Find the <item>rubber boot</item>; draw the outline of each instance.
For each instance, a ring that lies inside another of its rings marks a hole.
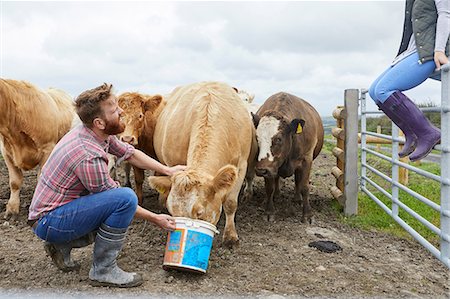
[[[409,157],[411,161],[420,160],[429,154],[435,145],[440,142],[440,130],[431,124],[429,121],[416,105],[405,95],[402,92],[398,91],[393,94],[383,103],[379,105],[383,111],[387,111],[390,113],[385,112],[394,122],[398,127],[404,131],[405,135],[413,133],[417,137],[415,149]]]
[[[384,103],[376,102],[377,105],[403,132],[405,136],[405,142],[402,150],[398,153],[399,157],[404,157],[412,153],[415,149],[417,145],[417,139],[418,139],[416,135],[409,125],[404,119],[404,115],[398,112],[398,108],[401,104],[403,100],[402,96],[405,97],[401,92],[397,91],[391,95]]]
[[[416,148],[412,154],[410,154],[409,158],[411,161],[415,161],[420,160],[427,156],[432,150],[436,144],[440,143],[441,138],[441,134],[440,130],[433,125],[431,123],[425,116],[422,112],[409,98],[402,94],[405,99],[402,103],[404,110],[405,119],[409,124],[414,131],[418,139]]]
[[[90,233],[80,238],[66,243],[53,243],[45,242],[44,247],[47,254],[51,257],[53,262],[58,268],[64,272],[78,271],[80,269],[80,265],[78,262],[71,260],[71,252],[73,248],[79,248],[87,246],[93,243],[94,239],[95,233]]]
[[[102,223],[96,236],[93,255],[93,263],[89,273],[90,284],[93,286],[101,286],[120,287],[125,288],[138,286],[143,283],[143,279],[139,274],[126,272],[118,267],[116,260],[122,248],[126,235],[127,228],[114,228]]]

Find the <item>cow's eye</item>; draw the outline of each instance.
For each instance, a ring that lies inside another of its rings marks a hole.
[[[142,119],[143,118],[143,114],[139,114],[139,119]]]
[[[282,141],[281,138],[277,137],[275,137],[273,141],[273,143],[277,145],[281,144]]]

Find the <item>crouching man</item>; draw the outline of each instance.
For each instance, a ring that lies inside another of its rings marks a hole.
[[[45,241],[45,249],[59,269],[66,272],[80,269],[80,265],[71,259],[71,248],[85,247],[95,241],[92,266],[89,273],[90,284],[96,286],[132,287],[142,284],[143,280],[139,274],[125,272],[117,266],[116,259],[122,248],[128,228],[134,217],[145,219],[166,230],[173,230],[175,226],[174,219],[168,215],[154,213],[138,206],[136,194],[130,188],[122,188],[109,177],[107,152],[142,169],[149,169],[168,175],[184,170],[186,166],[167,167],[128,144],[120,142],[114,135],[123,132],[125,126],[120,117],[122,110],[118,105],[117,97],[112,93],[112,85],[106,83],[98,87],[84,92],[78,96],[75,102],[76,111],[83,123],[70,131],[57,143],[42,170],[31,204],[28,218],[34,232],[37,236]]]

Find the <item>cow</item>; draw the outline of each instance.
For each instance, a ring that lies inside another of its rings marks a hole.
[[[157,121],[154,136],[154,147],[157,156],[162,163],[170,166],[180,164],[187,164],[187,169],[170,177],[163,177],[151,176],[148,180],[151,187],[164,194],[168,211],[174,216],[187,217],[206,221],[216,225],[219,220],[223,206],[226,218],[222,244],[231,248],[239,242],[234,219],[237,208],[239,192],[245,178],[251,147],[253,125],[243,102],[232,88],[225,83],[215,82],[202,82],[184,86],[175,90],[167,100],[167,104]]]
[[[121,116],[126,126],[124,131],[118,135],[119,139],[132,145],[154,158],[157,158],[153,146],[153,135],[156,123],[156,120],[164,107],[165,103],[161,95],[148,95],[135,92],[126,92],[118,96],[118,105],[124,110]],[[140,205],[143,201],[143,196],[142,187],[144,179],[144,170],[133,166],[135,178],[136,188],[136,192]],[[125,171],[126,177],[125,186],[131,187],[130,178],[130,165],[125,162]],[[117,161],[116,164],[120,164],[121,161]]]
[[[249,113],[256,113],[259,107],[259,105],[253,102],[255,95],[253,94],[251,94],[244,90],[239,89],[235,87],[233,87],[233,88],[244,103]]]
[[[71,97],[62,90],[51,88],[44,91],[27,82],[7,79],[0,79],[0,142],[1,152],[7,166],[9,175],[10,197],[6,206],[5,218],[16,218],[19,212],[20,204],[20,190],[23,180],[23,172],[39,166],[39,173],[56,143],[69,131],[76,115]]]
[[[256,175],[264,177],[266,193],[266,214],[269,221],[274,221],[274,197],[279,196],[279,177],[285,178],[295,175],[295,188],[294,201],[303,204],[302,222],[311,222],[311,209],[309,201],[309,179],[312,162],[319,154],[323,146],[324,132],[320,116],[314,108],[305,100],[285,92],[280,92],[269,97],[253,117],[259,149],[255,170]],[[291,203],[291,212],[295,213],[292,201]]]

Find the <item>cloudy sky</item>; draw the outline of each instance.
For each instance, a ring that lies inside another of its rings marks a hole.
[[[1,1],[1,50],[0,77],[28,81],[42,88],[55,87],[62,89],[75,97],[83,91],[107,82],[113,83],[116,92],[135,91],[152,94],[169,92],[177,86],[200,81],[222,81],[255,94],[255,102],[261,103],[271,95],[280,91],[286,91],[306,99],[324,116],[329,116],[337,105],[343,104],[344,90],[350,88],[366,88],[390,63],[398,50],[403,22],[404,1],[320,1],[268,2],[264,1],[232,2],[187,1],[177,2],[120,2],[112,1],[90,2],[7,2]],[[430,80],[408,93],[416,102],[440,102],[440,83]]]

